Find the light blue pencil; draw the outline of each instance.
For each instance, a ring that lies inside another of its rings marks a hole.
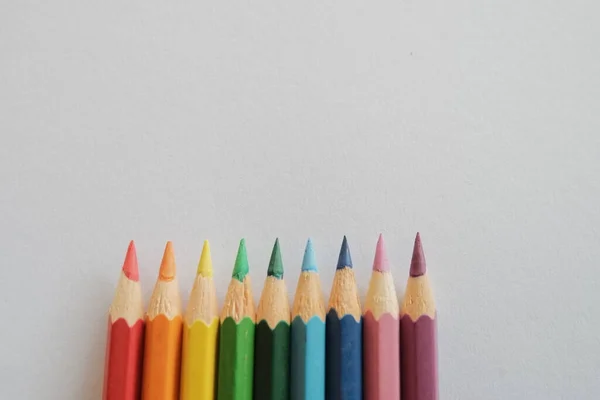
[[[291,400],[323,400],[325,396],[325,306],[312,243],[309,238],[305,250],[302,266],[302,271],[299,278],[292,313],[291,342]]]

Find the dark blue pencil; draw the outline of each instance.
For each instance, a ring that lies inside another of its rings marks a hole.
[[[349,249],[346,237],[344,236],[340,252],[336,271],[329,301],[326,323],[326,397],[329,400],[362,400],[362,345],[361,308]]]

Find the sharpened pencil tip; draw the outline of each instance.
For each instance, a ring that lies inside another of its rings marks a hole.
[[[307,241],[304,253],[302,264],[302,271],[307,272],[305,271],[318,272],[317,264],[311,238],[310,237]]]
[[[127,278],[133,281],[139,281],[139,271],[136,250],[135,244],[132,239],[129,244],[124,262],[122,268],[123,272]]]
[[[165,248],[159,271],[159,280],[167,282],[173,280],[175,276],[176,272],[176,267],[174,254],[172,242],[168,241]]]
[[[385,248],[385,244],[382,233],[380,234],[377,242],[375,255],[373,265],[373,271],[385,272],[389,272],[390,268],[386,250]]]
[[[410,268],[410,276],[414,277],[423,276],[426,272],[426,263],[421,241],[420,234],[417,232],[415,240]]]
[[[340,251],[338,260],[337,269],[342,269],[346,267],[352,268],[353,266],[351,257],[347,240],[346,236],[344,236]]]
[[[280,246],[278,238],[275,241],[272,252],[269,264],[268,271],[267,275],[275,277],[279,279],[283,279],[284,272]]]
[[[247,256],[247,252],[245,243],[245,239],[241,239],[238,250],[232,275],[232,277],[236,279],[242,283],[249,271],[249,268]]]
[[[205,240],[204,242],[202,251],[197,270],[197,275],[200,275],[204,277],[213,277],[213,268],[211,254],[210,246],[208,240]]]

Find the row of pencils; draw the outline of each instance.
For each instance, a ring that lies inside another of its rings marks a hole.
[[[154,290],[148,308],[144,314],[135,246],[130,243],[109,314],[103,400],[251,400],[321,400],[438,400],[436,309],[427,275],[421,240],[417,233],[404,300],[399,304],[382,236],[378,239],[366,302],[362,310],[347,239],[343,239],[328,306],[325,304],[312,243],[308,239],[293,304],[290,310],[279,241],[275,241],[262,294],[256,309],[253,299],[245,241],[241,240],[224,304],[219,315],[209,243],[205,241],[187,308],[184,314],[177,280],[174,254],[171,242],[167,243]]]

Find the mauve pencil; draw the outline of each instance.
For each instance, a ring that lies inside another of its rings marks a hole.
[[[426,272],[426,266],[420,236],[417,232],[410,269],[410,276],[407,283],[404,299],[400,313],[401,317],[401,387],[403,400],[438,400],[439,396],[438,383],[437,353],[436,320],[436,309],[433,295]]]

